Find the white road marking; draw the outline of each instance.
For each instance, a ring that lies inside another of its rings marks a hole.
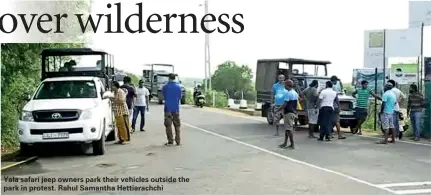
[[[400,195],[415,194],[427,194],[431,193],[431,189],[415,189],[413,190],[407,190],[395,191],[395,193]]]
[[[193,125],[186,123],[182,122],[183,125],[187,126],[200,131],[231,141],[251,148],[267,153],[292,162],[300,164],[317,169],[323,171],[337,175],[357,182],[360,183],[386,191],[391,193],[396,194],[396,191],[376,185],[371,183],[351,176],[338,172],[328,169],[315,165],[306,162],[291,158],[275,152],[253,145],[234,139],[227,136],[221,135],[205,129],[197,127]]]
[[[206,109],[201,109],[204,111],[221,114],[235,117],[242,118],[246,119],[251,120],[262,122],[267,122],[266,119],[262,118],[257,118],[249,116],[244,116],[236,115],[224,112],[223,111],[223,110],[218,111]],[[416,145],[426,146],[431,147],[431,144],[422,143],[418,142],[414,142],[406,141],[399,140],[398,142],[399,142]],[[353,135],[356,136],[369,138],[376,139],[381,139],[378,137],[363,135]],[[233,112],[235,111],[230,111]]]
[[[407,186],[414,186],[427,185],[431,185],[431,181],[427,181],[423,182],[412,182],[400,183],[396,183],[382,184],[378,184],[378,186],[383,187],[390,187],[388,188],[392,187]]]

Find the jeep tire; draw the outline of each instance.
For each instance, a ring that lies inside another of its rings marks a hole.
[[[104,154],[106,150],[106,145],[105,141],[106,137],[105,135],[106,125],[105,120],[104,118],[103,125],[103,126],[100,139],[92,142],[93,150],[93,155],[104,155]]]

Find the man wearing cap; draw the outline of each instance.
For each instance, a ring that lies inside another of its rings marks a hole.
[[[377,142],[379,144],[395,143],[396,129],[395,131],[394,120],[394,116],[393,118],[396,102],[396,96],[392,91],[393,86],[390,82],[385,85],[384,91],[385,91],[382,97],[382,101],[381,110],[379,114],[381,119],[382,127],[382,128],[384,132],[384,140]],[[389,133],[390,130],[392,132],[391,137],[391,141],[388,141]]]

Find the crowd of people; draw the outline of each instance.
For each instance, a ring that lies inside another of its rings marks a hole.
[[[144,81],[140,80],[137,88],[133,85],[130,77],[126,76],[123,81],[124,83],[121,87],[118,81],[113,81],[112,87],[113,95],[111,99],[113,106],[113,111],[115,119],[115,123],[117,128],[119,141],[116,144],[125,144],[130,141],[130,135],[136,131],[136,123],[139,116],[141,116],[139,129],[141,132],[145,131],[145,113],[149,111],[150,93],[148,89],[144,85]],[[166,133],[168,141],[165,145],[170,146],[174,144],[174,140],[177,145],[181,145],[180,134],[180,129],[181,123],[179,114],[179,110],[181,97],[181,87],[175,80],[175,75],[169,75],[169,82],[163,86],[162,93],[165,102],[164,113],[164,124],[166,128]],[[175,138],[173,137],[172,124],[173,124],[175,131]]]
[[[279,147],[295,149],[293,136],[295,119],[297,118],[298,101],[303,98],[306,99],[306,105],[309,127],[309,138],[316,138],[320,141],[330,141],[334,137],[333,128],[336,127],[338,139],[345,139],[340,130],[340,103],[338,97],[338,90],[334,88],[339,80],[335,75],[326,82],[324,89],[318,91],[319,85],[318,80],[313,80],[308,87],[298,94],[295,89],[295,84],[290,78],[286,79],[284,74],[279,74],[278,81],[273,86],[274,104],[272,109],[273,122],[276,130],[275,136],[279,135],[280,120],[284,119],[285,140]],[[355,129],[356,134],[362,134],[362,124],[366,121],[368,114],[369,98],[373,97],[382,102],[381,108],[379,115],[382,130],[384,133],[384,140],[377,142],[380,144],[395,143],[395,138],[403,139],[399,121],[403,117],[400,108],[400,103],[406,99],[408,100],[407,109],[407,117],[410,117],[414,136],[411,140],[419,141],[421,132],[421,121],[423,110],[425,106],[425,100],[422,94],[418,91],[418,87],[414,84],[410,85],[410,92],[408,98],[402,91],[397,88],[395,80],[389,80],[385,85],[382,97],[374,93],[368,86],[368,81],[364,80],[361,83],[361,87],[355,90],[352,95],[356,100],[355,115],[357,122]],[[319,133],[318,137],[314,136],[314,132],[318,129]],[[290,145],[286,145],[289,139]],[[391,140],[388,139],[391,135]]]

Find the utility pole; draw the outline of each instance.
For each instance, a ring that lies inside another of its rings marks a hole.
[[[210,42],[209,37],[209,33],[205,33],[205,87],[206,91],[207,89],[211,90],[212,86],[211,81],[211,71],[210,54],[210,45],[209,47]],[[204,6],[205,12],[205,18],[209,12],[208,9],[208,0],[205,0]],[[205,23],[206,30],[207,29],[209,28],[209,23]]]

